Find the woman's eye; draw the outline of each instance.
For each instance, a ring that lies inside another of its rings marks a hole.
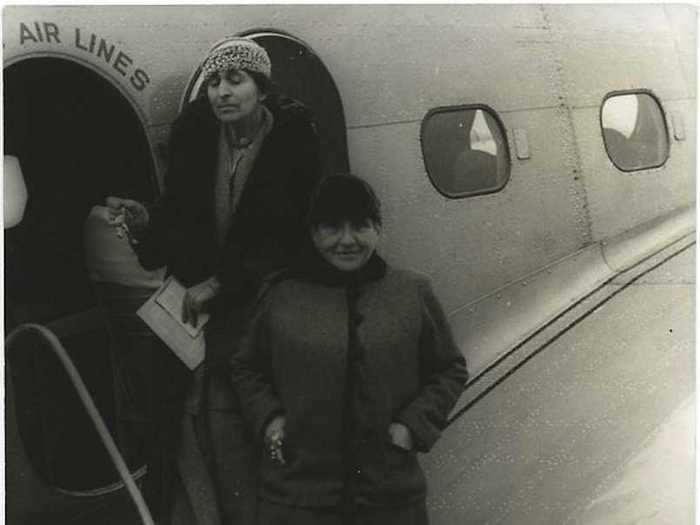
[[[372,228],[372,222],[369,220],[364,220],[362,221],[354,222],[352,225],[355,230],[364,231],[366,231]]]
[[[220,77],[217,75],[212,75],[207,82],[207,86],[210,87],[216,87],[219,85],[220,81]]]
[[[242,76],[237,72],[231,72],[226,75],[226,77],[228,82],[232,84],[240,84],[242,81]]]
[[[320,229],[322,233],[329,235],[335,234],[336,233],[340,230],[340,226],[336,224],[330,223],[323,223],[319,225],[319,229]]]

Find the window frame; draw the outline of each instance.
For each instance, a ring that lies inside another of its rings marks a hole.
[[[671,143],[666,111],[660,99],[652,90],[644,88],[636,88],[625,90],[617,90],[609,92],[604,96],[600,105],[598,119],[600,136],[603,143],[604,149],[609,160],[616,169],[624,173],[630,173],[653,170],[664,166],[670,157],[671,153]],[[605,139],[603,123],[603,109],[606,102],[611,98],[624,95],[629,95],[631,94],[638,95],[642,94],[650,96],[660,109],[663,123],[663,136],[666,138],[667,150],[665,157],[659,164],[633,169],[625,169],[618,165],[611,154]]]
[[[483,195],[500,192],[509,183],[511,176],[512,161],[510,154],[510,146],[507,132],[500,115],[491,107],[485,104],[479,103],[470,104],[443,106],[436,107],[427,111],[421,123],[420,134],[421,154],[425,171],[431,183],[438,193],[450,199],[460,199]],[[493,188],[475,191],[452,193],[441,189],[428,168],[426,156],[424,139],[427,123],[435,114],[465,110],[482,110],[489,114],[494,120],[498,129],[502,134],[505,151],[505,158],[507,162],[505,178],[502,184],[497,187]]]

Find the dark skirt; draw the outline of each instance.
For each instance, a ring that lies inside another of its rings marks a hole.
[[[172,525],[254,525],[256,521],[257,500],[256,496],[257,448],[252,443],[248,432],[239,415],[230,412],[212,411],[207,416],[187,414],[183,417],[177,463],[178,476],[175,482],[171,520]]]
[[[224,316],[212,316],[206,330],[207,360],[194,372],[192,384],[185,403],[185,412],[181,425],[177,459],[177,475],[175,480],[171,521],[172,525],[255,525],[257,515],[257,478],[259,445],[241,414],[239,403],[228,372],[228,356],[233,352],[247,322],[248,309],[237,309]]]

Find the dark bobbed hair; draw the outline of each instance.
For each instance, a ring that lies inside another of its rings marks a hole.
[[[370,219],[379,227],[382,223],[380,202],[371,186],[364,180],[357,176],[350,174],[338,174],[325,177],[318,184],[312,194],[307,220],[307,226],[315,227],[323,223],[337,224],[346,220],[350,221],[354,224],[360,224]]]

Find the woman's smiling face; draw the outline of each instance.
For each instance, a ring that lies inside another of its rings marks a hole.
[[[348,272],[357,270],[363,267],[374,252],[378,243],[380,231],[379,226],[369,218],[359,222],[348,220],[344,220],[329,222],[323,222],[311,228],[312,239],[317,250],[322,258],[339,270]]]
[[[223,122],[231,123],[243,120],[254,113],[264,98],[252,76],[243,70],[231,69],[214,73],[207,81],[207,96],[216,117]]]

